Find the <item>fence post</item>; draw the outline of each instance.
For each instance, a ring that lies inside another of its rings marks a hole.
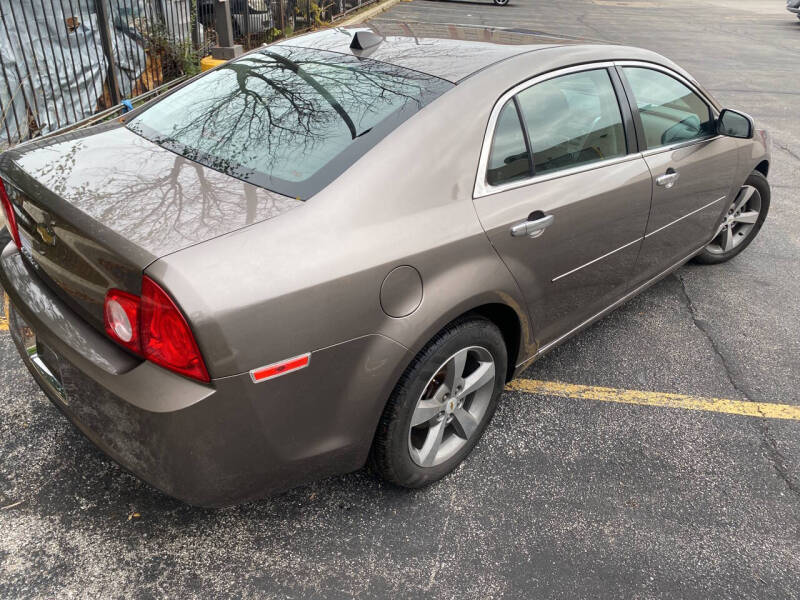
[[[229,0],[214,0],[213,5],[216,33],[217,31],[218,46],[211,48],[211,54],[214,59],[227,60],[240,56],[243,52],[243,46],[234,44],[232,21]]]
[[[108,20],[109,13],[104,0],[95,0],[96,11],[103,52],[107,63],[108,69],[107,81],[113,106],[121,102],[120,88],[114,62],[113,47],[111,40],[111,33]]]
[[[201,42],[200,37],[199,24],[200,18],[197,0],[188,0],[190,15],[190,22],[192,46],[196,50],[200,49]]]

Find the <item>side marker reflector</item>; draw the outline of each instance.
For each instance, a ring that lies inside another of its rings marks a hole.
[[[309,365],[311,353],[307,353],[280,362],[258,368],[250,371],[250,375],[253,383],[258,383],[284,375],[288,373],[302,369]]]

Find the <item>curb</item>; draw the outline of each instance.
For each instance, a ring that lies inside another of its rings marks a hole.
[[[348,18],[333,23],[332,27],[342,27],[354,24],[362,23],[364,21],[370,19],[394,6],[401,1],[409,1],[407,0],[386,0],[383,2],[378,2],[376,5],[366,9]]]

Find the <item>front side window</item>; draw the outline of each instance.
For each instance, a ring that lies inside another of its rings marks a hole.
[[[430,75],[381,62],[340,53],[280,45],[266,48],[225,64],[161,100],[146,110],[128,125],[132,131],[178,154],[216,170],[288,196],[306,199],[322,189],[401,123],[454,85]]]
[[[622,156],[627,152],[623,123],[616,95],[610,78],[606,69],[595,69],[565,75],[544,81],[520,92],[517,97],[522,115],[527,127],[533,154],[534,173],[538,175]]]
[[[714,134],[713,117],[709,106],[696,94],[676,79],[662,72],[642,67],[624,67],[623,70],[634,96],[641,119],[648,149],[708,137]]]

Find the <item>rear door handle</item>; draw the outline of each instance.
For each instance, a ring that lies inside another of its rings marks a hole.
[[[535,238],[541,235],[547,227],[553,223],[554,219],[554,215],[544,215],[538,210],[531,214],[527,220],[511,227],[511,235],[514,237],[526,237]]]
[[[674,170],[670,168],[666,173],[659,176],[655,179],[656,185],[669,189],[673,187],[677,181],[679,177],[679,173]]]

